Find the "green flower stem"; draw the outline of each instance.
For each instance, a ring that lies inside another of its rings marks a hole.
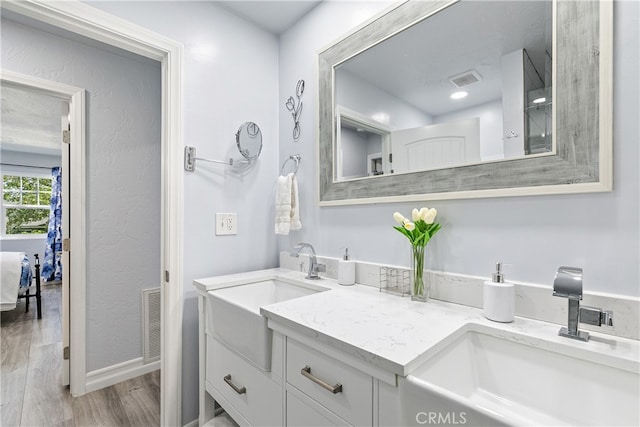
[[[413,245],[412,248],[414,269],[413,274],[414,274],[413,281],[413,295],[420,296],[424,296],[424,282],[423,278],[424,270],[424,263],[425,245]]]

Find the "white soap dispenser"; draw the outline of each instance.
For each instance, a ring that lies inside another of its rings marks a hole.
[[[514,287],[512,283],[505,282],[502,272],[502,263],[496,262],[496,271],[492,276],[492,280],[484,281],[483,298],[484,316],[490,320],[500,322],[510,322],[514,321],[514,306],[515,302]]]
[[[355,267],[355,263],[349,259],[348,248],[345,248],[345,252],[342,260],[338,260],[338,283],[341,285],[355,285],[355,275],[356,271]]]

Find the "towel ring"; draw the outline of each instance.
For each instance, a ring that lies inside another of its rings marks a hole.
[[[282,165],[280,172],[280,175],[284,175],[284,171],[285,167],[289,161],[294,161],[295,163],[295,167],[293,171],[291,173],[296,174],[298,170],[301,158],[301,155],[297,154],[294,155],[291,155],[286,159]]]

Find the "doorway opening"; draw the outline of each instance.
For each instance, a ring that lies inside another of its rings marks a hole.
[[[71,385],[71,391],[77,393],[79,384],[84,382],[84,374],[78,367],[84,368],[83,357],[71,364],[72,356],[69,350],[72,333],[69,320],[71,316],[70,273],[83,271],[84,267],[80,265],[71,266],[71,259],[68,249],[63,250],[63,240],[69,240],[72,229],[69,219],[72,209],[70,193],[73,186],[77,190],[84,186],[80,177],[71,175],[69,158],[71,154],[69,132],[72,127],[70,121],[77,122],[73,127],[79,130],[84,122],[84,91],[78,88],[14,73],[3,71],[1,80],[2,90],[2,157],[1,162],[3,195],[2,218],[2,251],[13,250],[35,255],[41,260],[43,286],[52,286],[42,292],[49,298],[44,305],[43,316],[48,316],[45,322],[52,337],[46,344],[55,344],[50,340],[56,339],[60,343],[55,362],[61,365],[61,385]],[[84,312],[84,300],[74,298],[74,313]],[[84,208],[76,202],[73,207],[80,223],[84,218]],[[74,140],[78,146],[75,151],[83,151],[84,137],[78,135]],[[72,334],[79,338],[84,331],[84,327],[77,323]],[[84,340],[76,339],[78,350],[84,351]],[[75,232],[79,237],[81,229],[75,225]],[[79,164],[77,169],[84,170],[84,164]],[[47,307],[51,307],[51,312],[47,314]],[[70,379],[73,375],[73,386]]]
[[[65,30],[108,45],[160,62],[162,75],[161,90],[161,162],[162,262],[159,277],[162,283],[161,344],[161,425],[181,425],[181,385],[183,262],[182,236],[183,224],[183,173],[182,154],[183,149],[182,120],[182,45],[150,31],[99,11],[86,4],[74,2],[45,3],[33,2],[3,2],[2,7],[3,16],[8,12],[39,21],[47,26]],[[73,135],[83,135],[85,123],[77,124],[72,122],[72,145],[71,160],[74,164],[74,156],[85,153],[76,153],[73,148]],[[76,264],[85,266],[85,262],[75,262],[77,244],[73,243],[71,275],[75,278],[74,269]],[[80,366],[79,371],[86,373],[86,366]],[[71,385],[73,390],[74,378],[72,374]],[[72,313],[73,323],[78,320]],[[73,357],[74,349],[72,345],[71,352]],[[75,126],[79,127],[75,133]]]

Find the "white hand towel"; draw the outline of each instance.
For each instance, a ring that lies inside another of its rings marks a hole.
[[[287,177],[279,176],[277,182],[275,205],[275,233],[278,234],[287,235],[289,232],[291,224],[291,213],[292,178],[291,174],[286,176]]]
[[[289,175],[292,175],[291,200],[291,219],[290,230],[299,230],[303,227],[300,220],[299,207],[298,188],[297,179],[294,173]]]
[[[275,234],[287,235],[290,230],[297,230],[301,229],[301,224],[299,216],[298,191],[297,181],[294,174],[291,173],[284,177],[279,175],[277,183],[275,206]]]

